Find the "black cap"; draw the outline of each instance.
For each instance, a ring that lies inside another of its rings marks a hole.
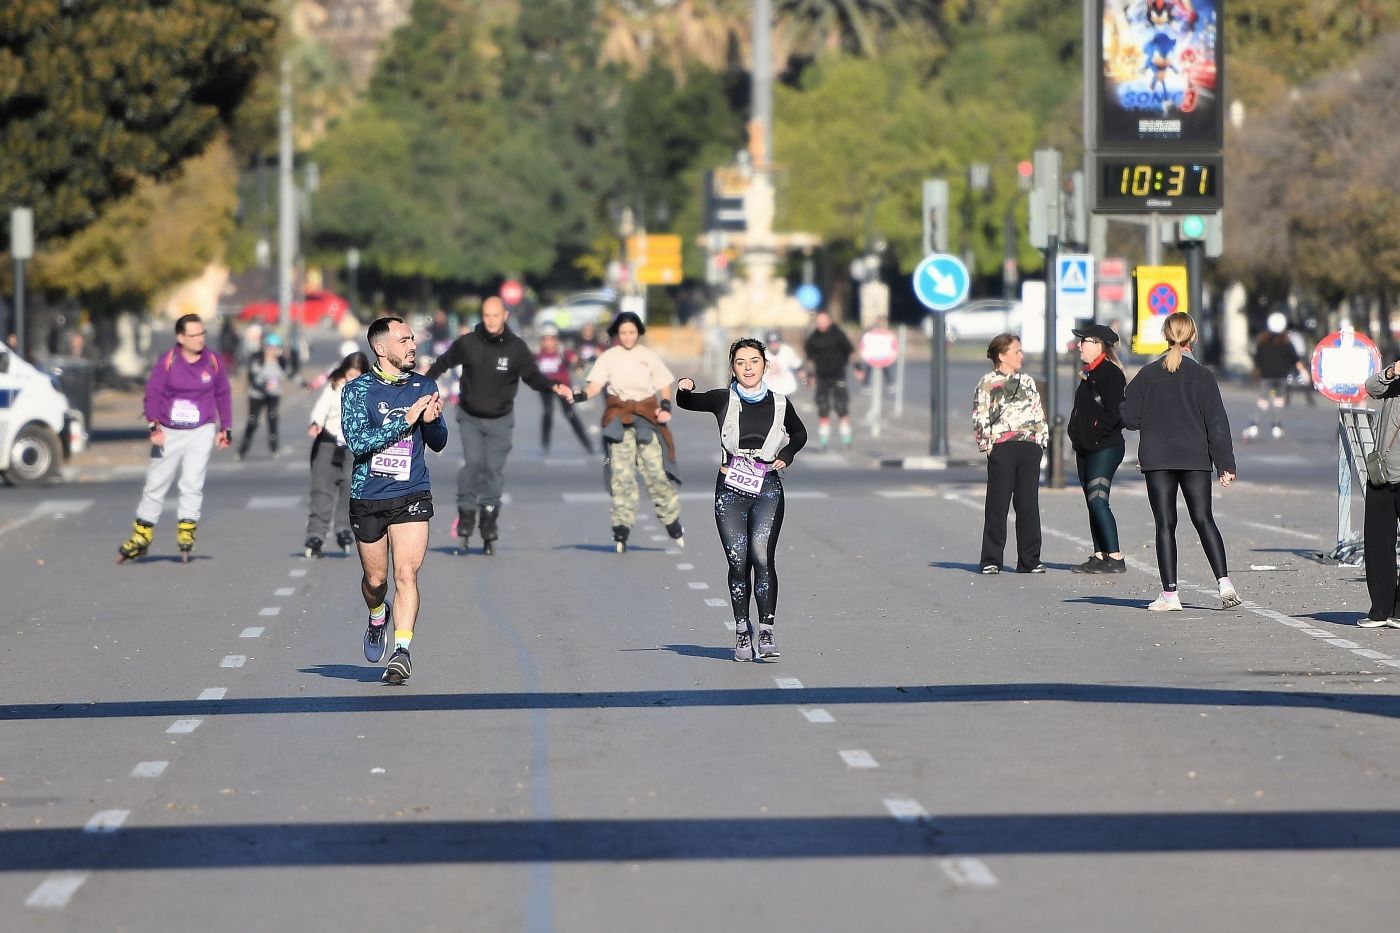
[[[610,336],[615,338],[621,325],[629,322],[635,325],[638,331],[639,336],[645,334],[645,325],[640,316],[633,312],[629,311],[623,311],[616,315],[607,331]]]
[[[1072,334],[1078,338],[1090,338],[1098,340],[1106,346],[1110,346],[1119,342],[1119,335],[1106,325],[1096,323],[1092,323],[1081,328],[1073,329]]]

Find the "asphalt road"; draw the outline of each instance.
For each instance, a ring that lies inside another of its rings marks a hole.
[[[872,454],[901,443],[894,432],[849,452],[800,455],[788,475],[776,663],[734,663],[723,559],[711,515],[715,429],[709,417],[679,412],[686,549],[678,553],[650,516],[626,556],[612,554],[600,468],[557,423],[554,456],[539,453],[536,399],[522,397],[497,556],[454,556],[449,531],[457,442],[431,461],[438,496],[411,682],[389,689],[363,660],[357,561],[334,552],[318,562],[301,558],[306,499],[305,442],[279,460],[216,458],[194,561],[175,560],[173,500],[146,561],[115,564],[141,484],[130,469],[38,491],[0,489],[0,561],[9,656],[0,689],[0,913],[5,931],[351,929],[582,931],[722,930],[1246,930],[1385,929],[1400,903],[1390,874],[1400,866],[1400,631],[1356,628],[1367,602],[1360,571],[1314,560],[1334,539],[1335,492],[1312,476],[1330,477],[1327,409],[1301,409],[1294,436],[1242,452],[1241,483],[1216,497],[1243,609],[1221,612],[1186,522],[1181,537],[1185,613],[1146,613],[1157,579],[1142,480],[1125,467],[1113,498],[1132,567],[1122,578],[1083,578],[1066,570],[1088,552],[1084,506],[1078,491],[1042,491],[1048,575],[977,575],[982,485],[976,468],[923,473],[875,468]],[[294,397],[285,421],[302,424],[310,398]]]

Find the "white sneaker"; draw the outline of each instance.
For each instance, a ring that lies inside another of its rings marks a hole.
[[[1232,583],[1227,581],[1220,584],[1219,593],[1222,603],[1222,609],[1228,609],[1238,607],[1242,601]]]
[[[1362,617],[1357,623],[1358,626],[1364,628],[1376,628],[1385,627],[1389,624],[1391,620],[1387,619],[1378,620],[1367,617]]]
[[[1151,611],[1182,611],[1183,609],[1178,592],[1172,591],[1162,591],[1155,600],[1151,602],[1147,608]]]
[[[1275,426],[1271,428],[1271,435],[1273,439],[1282,439],[1285,435],[1284,429],[1280,426]]]

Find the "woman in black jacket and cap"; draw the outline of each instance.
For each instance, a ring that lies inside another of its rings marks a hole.
[[[1079,340],[1082,367],[1068,426],[1068,435],[1076,456],[1079,478],[1087,501],[1094,552],[1085,562],[1072,566],[1070,570],[1080,573],[1125,573],[1127,568],[1120,549],[1116,522],[1109,501],[1113,477],[1124,458],[1125,447],[1120,410],[1127,379],[1114,349],[1120,337],[1110,328],[1100,323],[1071,331]]]

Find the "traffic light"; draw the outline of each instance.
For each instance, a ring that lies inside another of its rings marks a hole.
[[[1203,244],[1205,256],[1209,258],[1218,258],[1223,252],[1223,211],[1209,214],[1197,215],[1184,215],[1175,221],[1164,225],[1162,229],[1162,243],[1183,248]]]

